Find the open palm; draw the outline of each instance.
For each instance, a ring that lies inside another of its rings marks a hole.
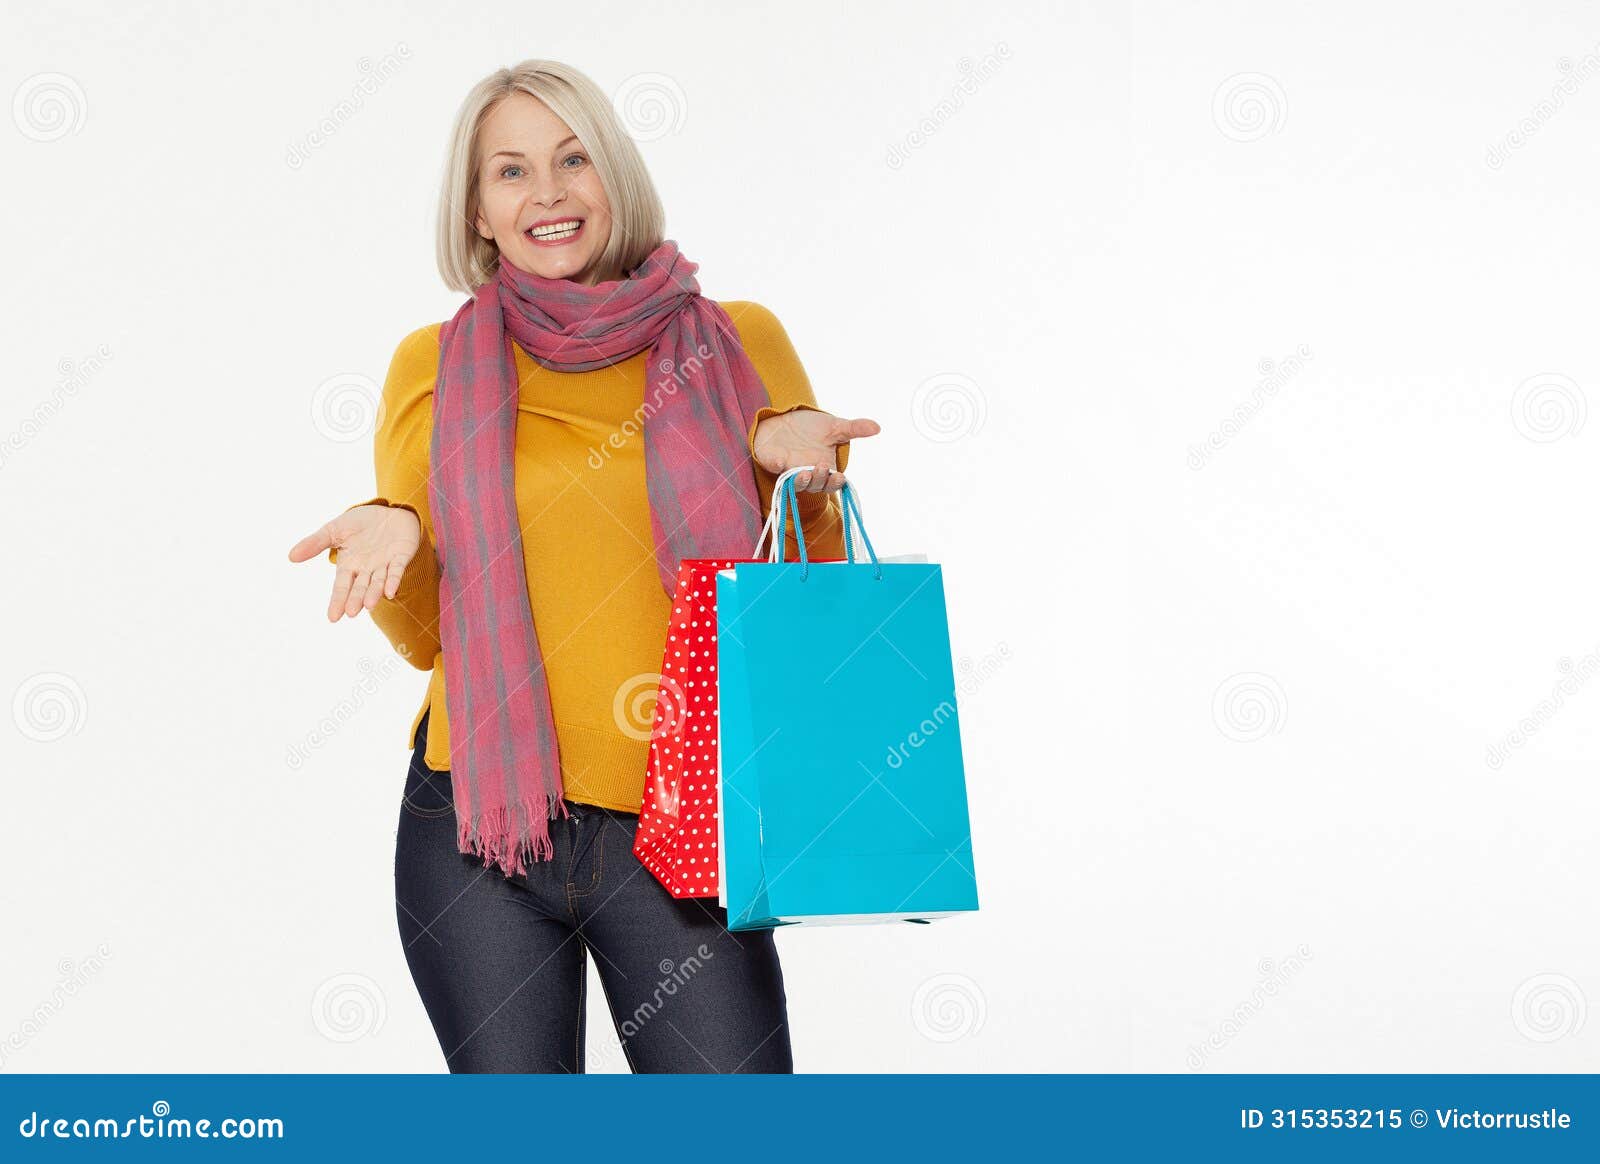
[[[838,490],[843,481],[843,475],[837,471],[837,447],[855,438],[877,434],[880,430],[878,423],[868,418],[845,419],[820,410],[803,408],[762,420],[756,430],[752,449],[757,463],[775,475],[790,469],[814,468],[814,473],[796,475],[796,489],[814,492]]]
[[[331,549],[330,559],[337,567],[327,613],[328,621],[357,616],[362,609],[372,610],[381,598],[394,598],[406,569],[420,546],[421,528],[416,510],[402,505],[365,504],[349,508],[295,544],[288,553],[291,562],[307,561]]]

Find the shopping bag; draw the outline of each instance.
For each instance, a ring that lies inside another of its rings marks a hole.
[[[777,503],[783,499],[775,488],[774,501],[751,558],[685,559],[680,561],[652,722],[645,788],[632,852],[676,898],[719,897],[717,849],[716,712],[717,647],[714,572],[762,559],[762,545],[777,527]],[[770,560],[777,560],[782,540],[773,541]]]
[[[715,570],[733,567],[740,559],[684,559],[680,563],[653,718],[644,795],[632,850],[664,887],[678,897],[716,897],[719,885],[716,840],[717,789],[715,775],[716,695]]]
[[[786,508],[797,524],[798,562],[741,562],[716,572],[720,898],[733,931],[790,925],[909,921],[925,922],[979,908],[941,567],[935,563],[881,560],[874,552],[849,481],[839,491],[845,514],[845,561],[826,564],[808,560],[792,478],[781,481],[777,543],[782,544]],[[853,517],[869,560],[857,561],[849,526]]]

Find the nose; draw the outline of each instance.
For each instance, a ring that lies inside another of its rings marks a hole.
[[[558,174],[547,174],[536,177],[532,191],[533,200],[538,203],[547,207],[560,200],[564,195],[566,186],[562,177]]]

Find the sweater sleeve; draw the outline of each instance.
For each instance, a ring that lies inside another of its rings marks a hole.
[[[758,410],[747,435],[763,521],[769,507],[777,476],[754,460],[755,430],[763,419],[801,409],[820,410],[806,373],[784,327],[770,310],[754,302],[733,302],[725,305],[747,354],[767,389],[770,405]],[[797,493],[808,558],[844,558],[842,511],[837,492],[811,493]],[[791,521],[787,523],[784,560],[798,560],[798,547]],[[843,473],[848,463],[849,442],[837,446],[837,469]]]
[[[438,361],[438,325],[430,325],[408,335],[395,350],[383,388],[379,419],[374,438],[375,475],[379,495],[357,504],[382,504],[410,509],[418,518],[422,533],[417,553],[407,565],[394,599],[382,598],[371,612],[372,619],[401,656],[419,670],[431,670],[439,650],[439,570],[427,497],[433,397]],[[330,561],[337,562],[336,550],[330,552]]]

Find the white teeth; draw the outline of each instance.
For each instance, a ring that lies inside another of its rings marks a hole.
[[[576,233],[581,226],[581,222],[571,222],[562,224],[530,228],[529,235],[536,239],[556,239],[568,237]]]

